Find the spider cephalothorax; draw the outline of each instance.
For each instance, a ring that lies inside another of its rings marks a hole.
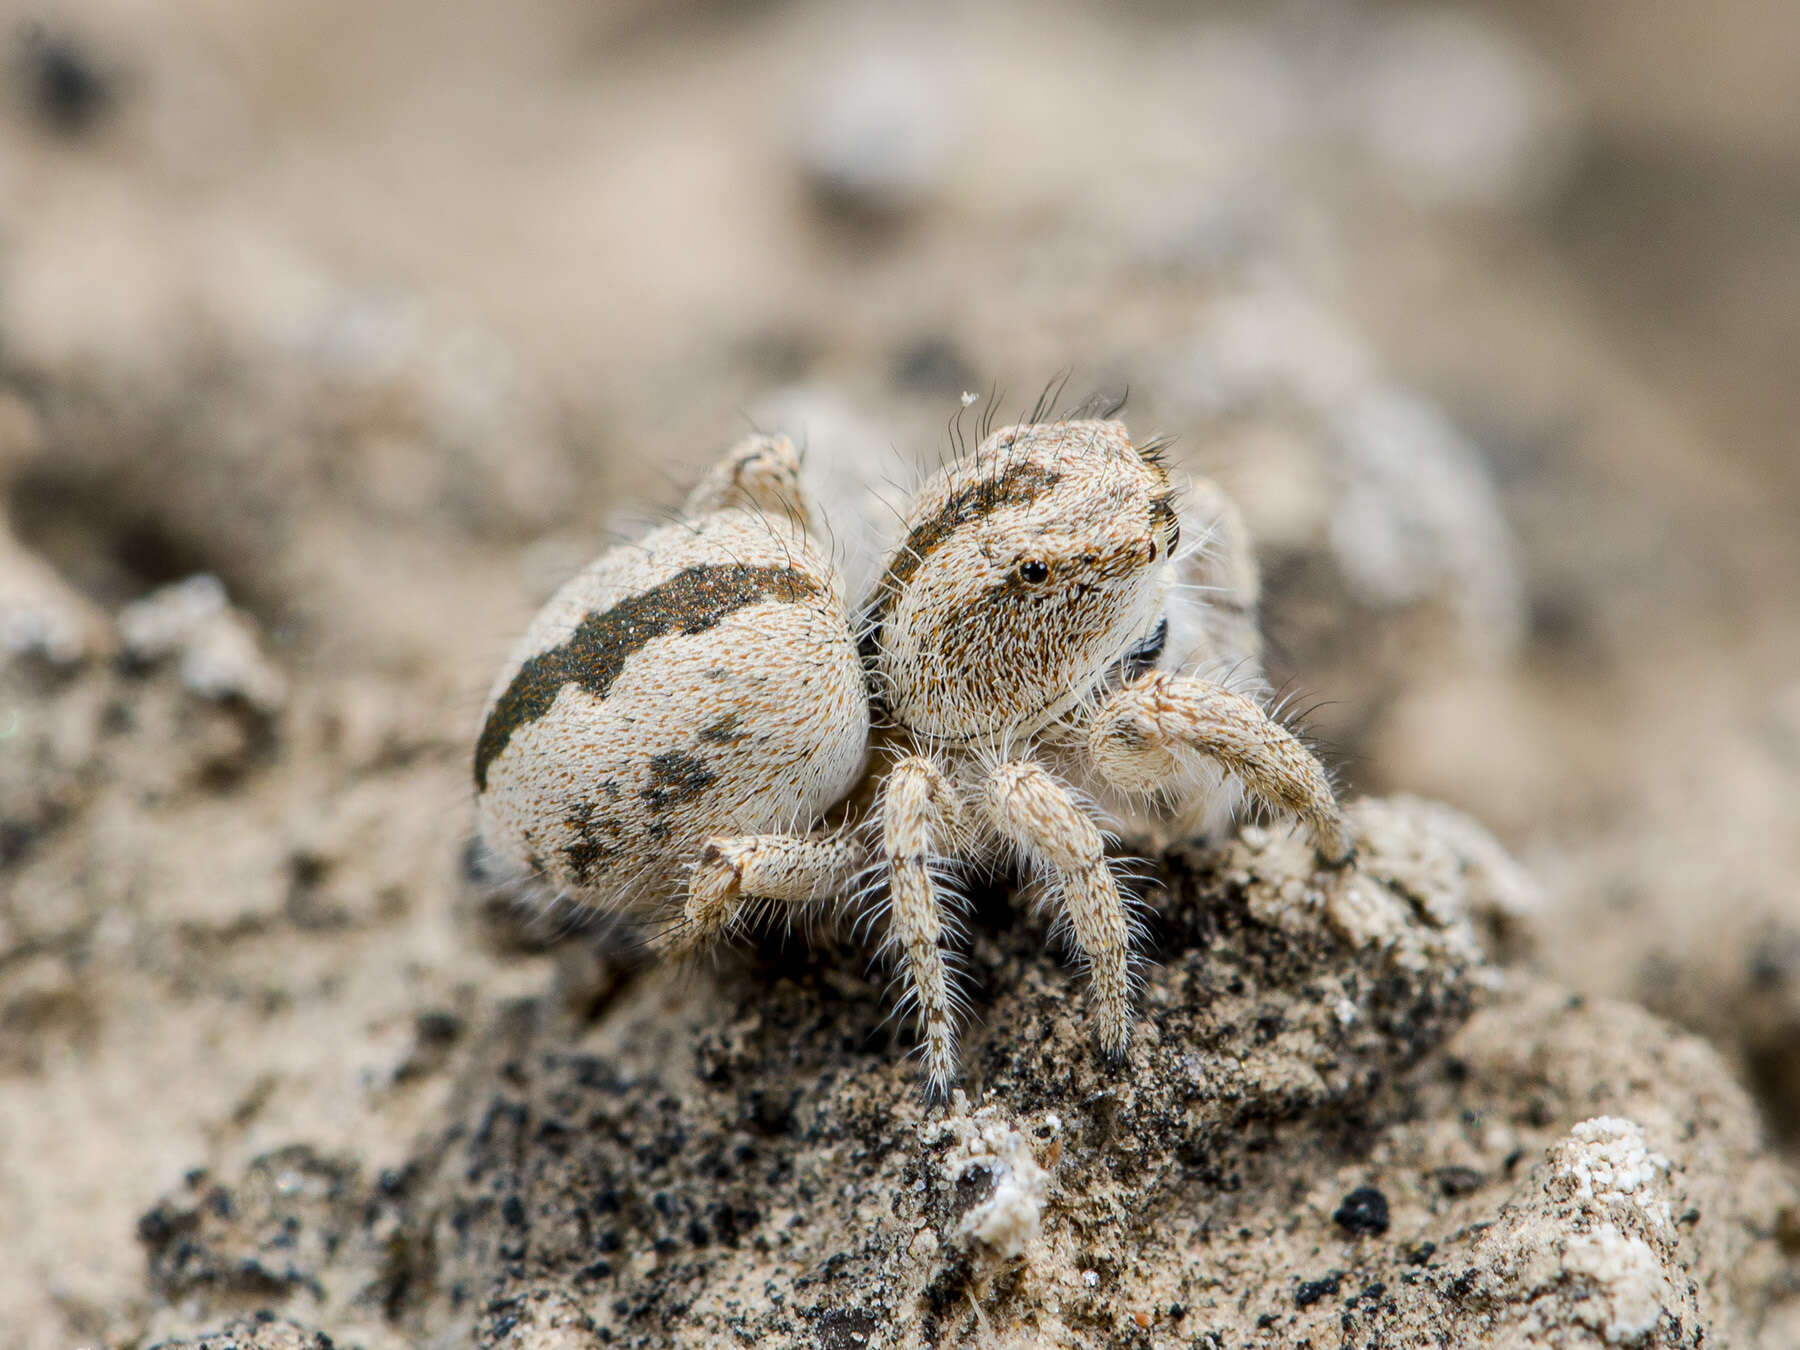
[[[975,455],[949,466],[922,489],[909,512],[906,537],[887,561],[865,623],[878,689],[894,722],[918,736],[964,745],[986,738],[1028,735],[1065,714],[1090,686],[1096,673],[1154,637],[1174,575],[1171,560],[1180,534],[1173,489],[1162,466],[1138,452],[1117,422],[1076,422],[1007,429],[990,438]]]
[[[689,520],[605,555],[549,602],[494,687],[475,762],[482,837],[493,851],[535,871],[578,903],[666,922],[658,941],[675,954],[697,951],[730,932],[753,907],[828,908],[870,891],[885,898],[886,933],[919,1026],[928,1084],[942,1091],[955,1073],[954,1015],[943,950],[946,884],[959,865],[1013,858],[1036,876],[1090,975],[1090,1009],[1104,1051],[1121,1056],[1130,1038],[1133,929],[1097,817],[1148,814],[1216,826],[1245,793],[1261,807],[1300,816],[1327,864],[1348,862],[1352,851],[1328,777],[1307,749],[1260,708],[1254,570],[1230,505],[1205,484],[1183,502],[1162,465],[1113,420],[1075,419],[1002,429],[924,483],[905,512],[905,530],[853,621],[788,440],[757,436],[734,449],[688,500]],[[883,750],[865,770],[872,718]],[[1189,672],[1233,672],[1229,686]]]

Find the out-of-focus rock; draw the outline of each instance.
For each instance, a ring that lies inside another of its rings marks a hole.
[[[122,609],[116,621],[126,659],[145,665],[176,657],[181,683],[197,696],[217,701],[236,699],[260,713],[273,714],[285,701],[286,680],[261,652],[255,630],[249,618],[229,605],[224,588],[215,576],[201,574],[162,589]]]
[[[20,656],[35,656],[56,667],[68,667],[110,651],[115,643],[109,622],[100,608],[74,588],[46,562],[26,549],[16,538],[4,516],[0,514],[0,662]],[[0,388],[0,490],[6,489],[44,453],[44,435],[39,417],[23,397]]]
[[[401,1154],[413,1131],[399,1121],[443,1094],[464,1023],[517,993],[520,960],[487,955],[452,922],[455,836],[444,831],[460,803],[462,747],[446,740],[438,692],[372,675],[309,679],[277,710],[251,704],[273,666],[187,659],[206,629],[222,621],[247,634],[250,622],[209,585],[181,585],[128,608],[136,653],[59,669],[34,660],[0,662],[0,1127],[9,1150],[0,1243],[13,1258],[0,1280],[13,1300],[40,1289],[61,1316],[9,1319],[6,1340],[26,1345],[141,1343],[145,1298],[129,1240],[133,1222],[163,1186],[195,1165],[221,1128],[249,1138],[281,1121],[250,1153],[279,1143],[296,1102],[318,1128],[321,1155],[355,1144],[360,1162]],[[190,1035],[206,1041],[193,1057],[178,1049]],[[240,1311],[263,1306],[251,1282]]]
[[[1223,291],[1202,307],[1191,339],[1170,354],[1149,394],[1160,424],[1179,430],[1175,453],[1189,468],[1217,479],[1241,506],[1264,568],[1266,617],[1275,651],[1315,689],[1330,689],[1334,702],[1327,719],[1347,749],[1392,702],[1443,674],[1495,669],[1517,659],[1526,633],[1527,604],[1517,545],[1482,453],[1431,403],[1391,382],[1352,330],[1290,283],[1270,280]]]
[[[184,235],[167,225],[121,243],[84,230],[34,239],[19,281],[4,288],[5,372],[31,389],[44,449],[11,476],[20,537],[92,594],[120,600],[193,572],[210,572],[269,620],[384,644],[402,664],[425,640],[418,630],[437,620],[406,599],[409,572],[457,567],[470,539],[521,539],[567,521],[581,490],[553,400],[491,332],[413,294],[351,285],[299,251],[204,216]],[[71,293],[59,281],[71,274],[92,279]],[[461,554],[446,544],[447,530],[463,538]]]
[[[802,173],[813,192],[830,208],[872,217],[889,217],[919,207],[941,187],[956,146],[955,90],[940,65],[887,48],[875,48],[847,60],[827,73],[799,109],[794,151]]]
[[[69,667],[110,651],[115,642],[111,627],[103,611],[71,586],[44,561],[27,551],[0,523],[0,660],[33,655],[57,667]]]
[[[18,24],[16,33],[7,34],[14,41],[4,73],[15,76],[21,98],[45,129],[64,136],[76,136],[96,125],[115,105],[117,93],[115,74],[104,68],[89,45],[74,33],[48,31],[36,24]]]
[[[1523,635],[1525,604],[1515,544],[1478,453],[1435,407],[1402,391],[1377,388],[1352,399],[1329,423],[1333,457],[1341,467],[1327,528],[1331,552],[1356,598],[1371,608],[1397,610],[1445,596],[1472,657],[1502,658],[1515,649]]]
[[[1536,205],[1572,160],[1573,125],[1568,98],[1549,68],[1515,37],[1476,13],[1421,9],[1372,26],[1363,51],[1341,65],[1346,79],[1341,94],[1347,130],[1385,176],[1406,194],[1429,206],[1505,208]]]
[[[20,469],[43,451],[44,444],[42,426],[35,412],[24,398],[8,390],[0,389],[0,482],[10,483]]]

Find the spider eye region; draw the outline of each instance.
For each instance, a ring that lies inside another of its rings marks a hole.
[[[1028,559],[1018,564],[1018,575],[1026,584],[1037,585],[1048,580],[1050,569],[1044,561],[1037,559]]]

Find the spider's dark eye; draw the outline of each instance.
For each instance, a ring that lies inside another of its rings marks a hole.
[[[1048,579],[1049,571],[1048,565],[1039,560],[1033,559],[1022,562],[1019,566],[1018,571],[1022,580],[1029,584],[1039,584]]]

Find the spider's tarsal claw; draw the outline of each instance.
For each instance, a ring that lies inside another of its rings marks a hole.
[[[1095,1039],[1099,1050],[1109,1068],[1115,1070],[1123,1066],[1127,1060],[1133,1031],[1133,1019],[1129,1005],[1102,1007],[1099,1013]]]
[[[956,1052],[947,1038],[943,1039],[934,1036],[928,1039],[925,1056],[923,1077],[928,1096],[947,1101],[958,1079],[958,1065]]]
[[[928,1074],[919,1085],[919,1098],[923,1105],[931,1109],[945,1108],[949,1106],[952,1094],[949,1080],[937,1078]]]
[[[1334,812],[1330,816],[1312,821],[1310,831],[1315,855],[1324,867],[1333,870],[1345,870],[1356,861],[1357,849],[1355,841],[1341,816]]]

